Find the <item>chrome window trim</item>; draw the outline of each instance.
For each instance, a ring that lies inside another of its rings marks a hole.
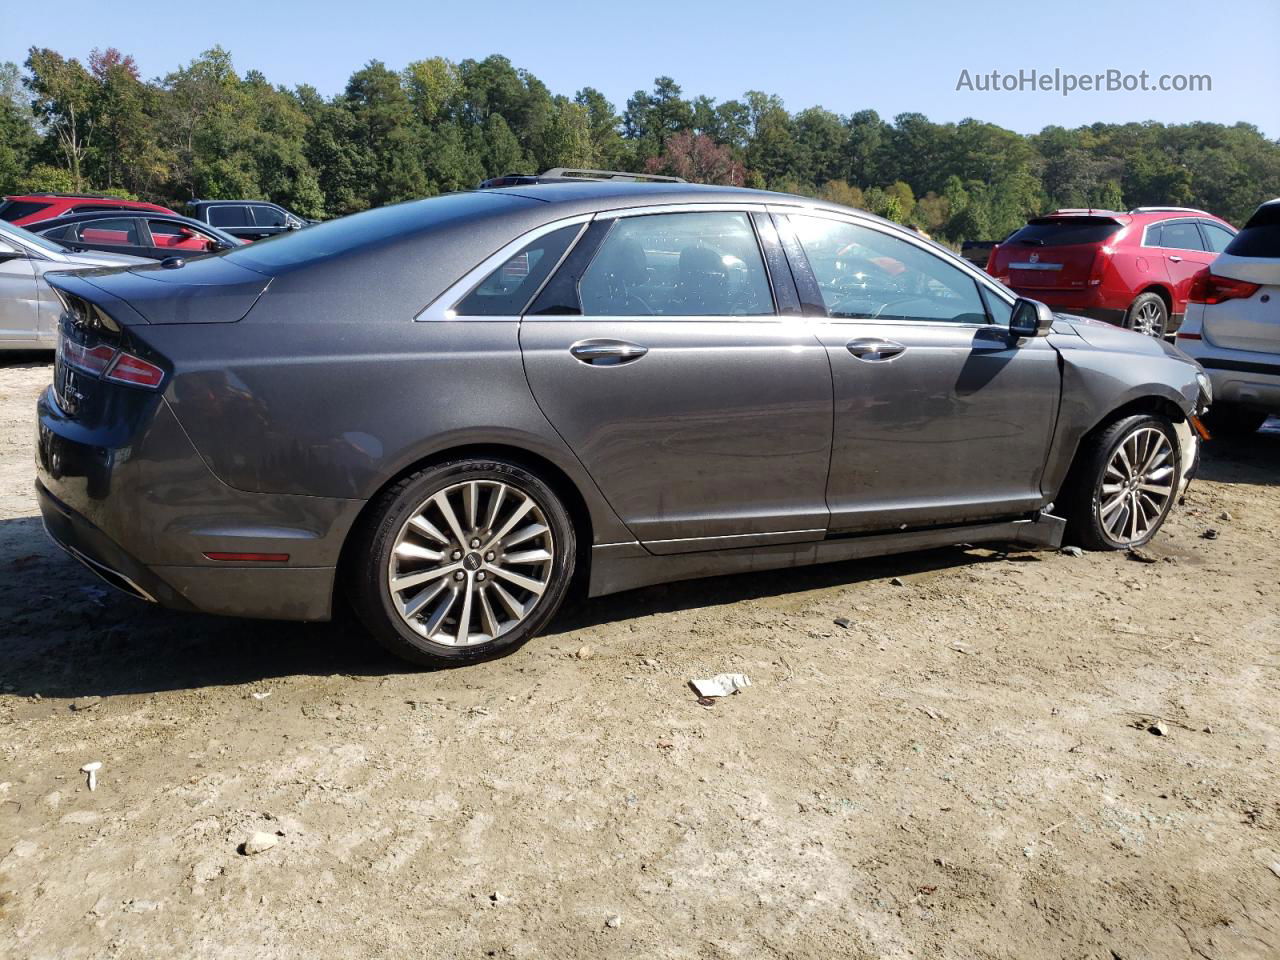
[[[798,214],[843,222],[877,231],[891,237],[908,242],[943,262],[956,267],[1011,306],[1019,298],[988,274],[961,257],[937,246],[909,229],[882,221],[870,215],[861,216],[854,210],[847,214],[821,207],[779,206],[769,212],[782,215]],[[828,318],[812,318],[836,322],[924,324],[951,327],[969,327],[1004,326],[993,321],[983,324],[974,324],[926,320],[894,321],[875,318],[861,319]]]
[[[580,214],[545,223],[522,234],[499,249],[465,274],[413,317],[413,322],[483,321],[519,319],[519,317],[477,316],[459,316],[454,309],[475,287],[505,262],[534,240],[567,226],[588,224],[596,214]],[[563,260],[563,256],[544,280],[544,285],[553,276]],[[564,256],[571,252],[580,238],[580,234],[566,249]],[[541,290],[541,285],[529,300],[530,304]]]

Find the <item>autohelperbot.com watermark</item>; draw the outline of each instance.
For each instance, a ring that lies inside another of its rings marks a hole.
[[[1179,93],[1212,92],[1212,75],[1206,74],[1134,72],[1112,68],[1101,72],[1079,73],[1055,68],[1051,71],[1031,68],[1010,72],[961,70],[955,88],[957,92],[1004,93],[1024,92],[1055,93],[1065,97],[1079,92],[1100,93],[1132,93],[1136,92]]]

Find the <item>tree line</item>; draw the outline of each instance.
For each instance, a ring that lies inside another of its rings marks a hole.
[[[885,119],[870,109],[843,116],[817,106],[790,113],[780,98],[756,90],[722,103],[706,96],[687,97],[674,79],[659,76],[651,90],[637,90],[620,110],[597,89],[585,86],[572,97],[552,93],[538,78],[499,55],[454,62],[439,56],[413,62],[398,72],[375,60],[351,75],[342,93],[326,98],[312,86],[276,87],[258,70],[237,74],[230,53],[217,46],[163,77],[144,80],[133,58],[114,49],[92,51],[86,64],[48,49],[32,48],[24,64],[0,63],[0,193],[99,191],[174,205],[193,198],[268,198],[310,218],[339,216],[393,202],[471,188],[489,176],[561,166],[603,168],[677,175],[692,181],[754,186],[820,197],[881,214],[953,242],[1002,238],[1031,216],[1058,207],[1195,206],[1240,224],[1259,202],[1280,194],[1280,144],[1247,123],[1100,123],[1071,130],[1054,125],[1027,136],[975,119],[939,124],[916,112]]]

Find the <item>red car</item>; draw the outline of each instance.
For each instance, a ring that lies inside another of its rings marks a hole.
[[[1237,233],[1229,223],[1204,211],[1175,207],[1140,207],[1126,213],[1089,209],[1063,209],[1034,219],[991,250],[986,270],[1022,296],[1043,301],[1057,311],[1094,318],[1156,337],[1172,334],[1181,325],[1193,276],[1215,259]]]
[[[141,201],[127,200],[103,195],[85,194],[74,195],[64,194],[29,194],[4,197],[0,205],[0,218],[18,226],[59,217],[73,213],[107,210],[141,210],[176,215],[174,211],[159,205]]]

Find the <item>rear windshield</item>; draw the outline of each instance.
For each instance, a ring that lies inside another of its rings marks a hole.
[[[491,215],[512,202],[512,198],[500,194],[475,192],[451,194],[383,207],[328,221],[301,230],[285,232],[230,251],[224,256],[238,265],[261,272],[285,269],[305,263],[346,254],[406,235],[462,220]]]
[[[0,203],[0,219],[11,222],[27,217],[40,211],[49,208],[53,204],[46,202],[10,200]]]
[[[1226,248],[1224,252],[1233,256],[1250,257],[1280,258],[1280,203],[1269,203],[1259,208]]]
[[[1079,217],[1075,218],[1046,218],[1033,220],[1012,235],[1005,243],[1038,246],[1058,246],[1101,243],[1106,241],[1120,229],[1121,225],[1113,219],[1098,217]]]

